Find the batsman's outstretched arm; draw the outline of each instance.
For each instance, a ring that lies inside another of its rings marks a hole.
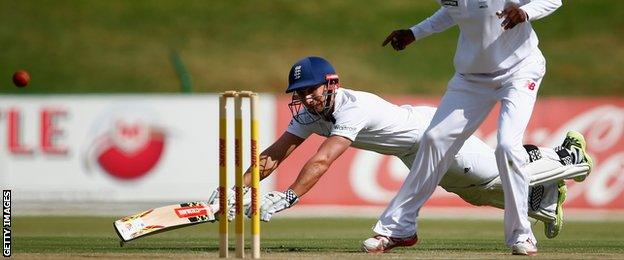
[[[259,164],[260,180],[261,180],[269,176],[291,153],[301,144],[306,140],[288,132],[284,132],[274,143],[263,151],[259,156]],[[251,167],[245,172],[243,181],[245,186],[250,186],[251,180]]]
[[[307,162],[303,167],[294,183],[284,192],[274,191],[262,196],[260,208],[260,220],[269,222],[273,214],[291,207],[297,203],[300,197],[309,191],[317,182],[335,160],[350,146],[352,141],[342,136],[331,136],[325,140],[318,150]],[[251,216],[251,211],[248,207],[246,211],[247,216]]]
[[[259,171],[261,180],[269,176],[299,145],[306,140],[288,132],[284,132],[275,142],[261,153],[259,157]],[[246,208],[251,202],[251,194],[249,193],[251,181],[251,167],[245,173],[243,179],[243,204]],[[228,206],[228,219],[231,220],[235,217],[235,196],[234,187],[232,187],[232,192],[228,192],[227,200]],[[208,200],[208,203],[214,208],[219,208],[219,190],[217,187]]]
[[[301,170],[296,180],[288,189],[293,190],[298,197],[302,196],[310,190],[327,170],[334,161],[351,145],[352,141],[344,137],[335,135],[327,138],[321,145],[318,150],[306,163]]]

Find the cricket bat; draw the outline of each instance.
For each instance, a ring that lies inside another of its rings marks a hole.
[[[188,202],[190,203],[175,204],[152,209],[114,221],[113,225],[117,234],[121,239],[120,243],[121,247],[126,242],[139,238],[175,229],[197,224],[208,222],[214,222],[215,218],[214,214],[219,209],[213,209],[211,205],[204,201]]]

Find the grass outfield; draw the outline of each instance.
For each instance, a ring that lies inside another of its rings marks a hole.
[[[360,241],[371,234],[370,228],[375,219],[334,218],[324,219],[278,219],[262,225],[262,257],[267,258],[280,258],[287,259],[295,257],[326,258],[471,258],[501,258],[508,257],[509,251],[503,244],[502,221],[423,220],[419,223],[421,227],[419,234],[421,241],[414,247],[397,249],[388,254],[369,256],[359,251]],[[175,258],[218,257],[218,225],[206,224],[184,228],[133,241],[119,248],[118,239],[112,227],[113,218],[99,217],[56,217],[14,217],[13,226],[13,256],[33,258],[57,258],[61,259],[91,257],[104,257],[145,258],[164,257]],[[568,222],[558,238],[550,240],[544,237],[541,222],[533,226],[539,240],[539,258],[581,259],[591,259],[620,258],[624,257],[624,222]],[[232,247],[230,254],[234,255]]]
[[[340,74],[345,87],[390,94],[420,94],[441,95],[453,73],[452,58],[455,51],[458,29],[454,28],[418,42],[401,54],[380,45],[391,30],[412,25],[434,13],[439,6],[435,1],[394,0],[390,1],[331,0],[305,1],[271,0],[267,1],[202,1],[138,0],[130,1],[21,0],[17,1],[0,1],[0,47],[0,93],[179,92],[180,85],[170,60],[170,50],[179,54],[191,76],[195,92],[214,92],[236,88],[264,92],[283,92],[291,64],[302,56],[319,55],[330,59]],[[534,23],[548,65],[540,95],[620,96],[624,95],[624,77],[621,72],[624,62],[624,0],[568,0],[552,15]],[[9,81],[11,74],[20,67],[31,71],[32,81],[28,88],[17,90]]]

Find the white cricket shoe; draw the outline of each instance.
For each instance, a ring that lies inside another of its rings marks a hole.
[[[362,246],[362,251],[369,253],[378,253],[387,252],[395,247],[403,247],[412,246],[417,243],[418,239],[417,235],[415,233],[413,236],[405,238],[396,238],[380,235],[376,235],[363,241]]]
[[[517,242],[511,247],[512,249],[512,255],[517,255],[532,256],[537,255],[537,248],[533,241],[530,239],[525,240],[527,241],[521,241]]]

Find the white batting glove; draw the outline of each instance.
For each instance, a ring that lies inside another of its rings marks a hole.
[[[291,207],[298,202],[298,197],[291,188],[284,192],[274,191],[264,195],[261,199],[260,204],[260,220],[266,222],[270,221],[273,214],[281,211]],[[250,218],[252,213],[251,207],[247,207],[246,214]]]
[[[235,204],[236,199],[235,196],[235,187],[233,187],[228,191],[227,198],[227,204],[228,210],[227,217],[228,221],[232,221],[234,218],[236,213]],[[220,192],[218,187],[211,195],[208,201],[212,208],[220,209],[219,200]],[[249,207],[251,203],[251,198],[250,187],[243,186],[243,210]],[[216,217],[220,216],[217,213]]]

